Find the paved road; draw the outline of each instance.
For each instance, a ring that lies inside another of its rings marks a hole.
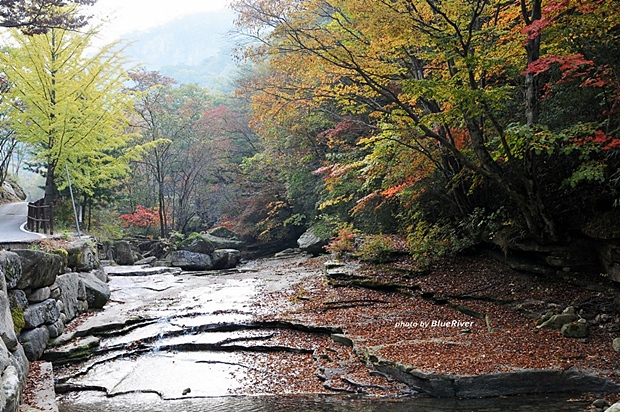
[[[15,242],[28,241],[38,239],[44,236],[35,233],[27,232],[24,227],[27,220],[27,202],[19,202],[0,205],[0,242]]]

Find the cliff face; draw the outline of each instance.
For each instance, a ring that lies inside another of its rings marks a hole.
[[[24,190],[20,186],[15,179],[9,176],[5,181],[0,187],[0,204],[24,201],[27,196]]]

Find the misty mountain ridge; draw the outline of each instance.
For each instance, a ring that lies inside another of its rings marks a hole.
[[[202,87],[227,92],[232,90],[231,82],[236,73],[236,66],[232,58],[233,42],[230,32],[233,27],[233,21],[236,15],[230,9],[221,11],[201,13],[180,18],[160,26],[142,32],[130,33],[124,37],[130,42],[125,51],[132,59],[134,63],[143,66],[149,70],[156,70],[165,75],[173,78],[180,84],[195,83]]]

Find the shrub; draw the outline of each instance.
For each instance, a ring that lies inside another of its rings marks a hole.
[[[332,238],[330,242],[325,248],[326,251],[335,255],[336,258],[341,258],[349,254],[355,253],[355,241],[356,235],[351,225],[346,225],[339,230],[337,235]]]
[[[445,256],[451,256],[468,248],[476,244],[473,239],[460,233],[456,227],[448,222],[441,221],[434,224],[429,224],[424,221],[420,221],[412,232],[408,236],[407,240],[411,253],[420,266],[426,266],[436,259]]]
[[[395,250],[393,243],[389,237],[385,235],[369,235],[362,243],[357,254],[360,259],[366,261],[374,263],[385,263],[390,261]]]

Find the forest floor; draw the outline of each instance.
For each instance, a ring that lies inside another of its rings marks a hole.
[[[279,272],[315,272],[321,275],[304,277],[290,288],[266,293],[253,305],[258,320],[279,319],[306,324],[341,327],[344,336],[352,340],[357,358],[389,360],[423,372],[467,376],[529,369],[584,370],[620,383],[620,355],[611,348],[613,339],[620,336],[620,288],[605,280],[570,284],[566,279],[532,275],[516,272],[489,258],[478,256],[468,256],[441,260],[427,270],[419,270],[410,258],[402,257],[391,263],[379,265],[348,261],[342,268],[349,275],[328,277],[323,273],[327,257],[312,258],[292,265],[274,261]],[[580,339],[564,337],[557,329],[537,328],[542,316],[561,313],[571,306],[582,319],[588,320],[588,336]],[[316,376],[322,377],[323,386],[334,390],[333,381],[323,371],[337,369],[348,355],[343,353],[342,345],[322,345],[322,364]],[[350,371],[342,390],[356,385],[367,393],[379,394],[387,389],[377,376],[362,368],[357,371]],[[269,378],[258,376],[253,380],[269,387]],[[615,401],[618,397],[612,394],[608,400]],[[291,384],[300,384],[296,378]]]

